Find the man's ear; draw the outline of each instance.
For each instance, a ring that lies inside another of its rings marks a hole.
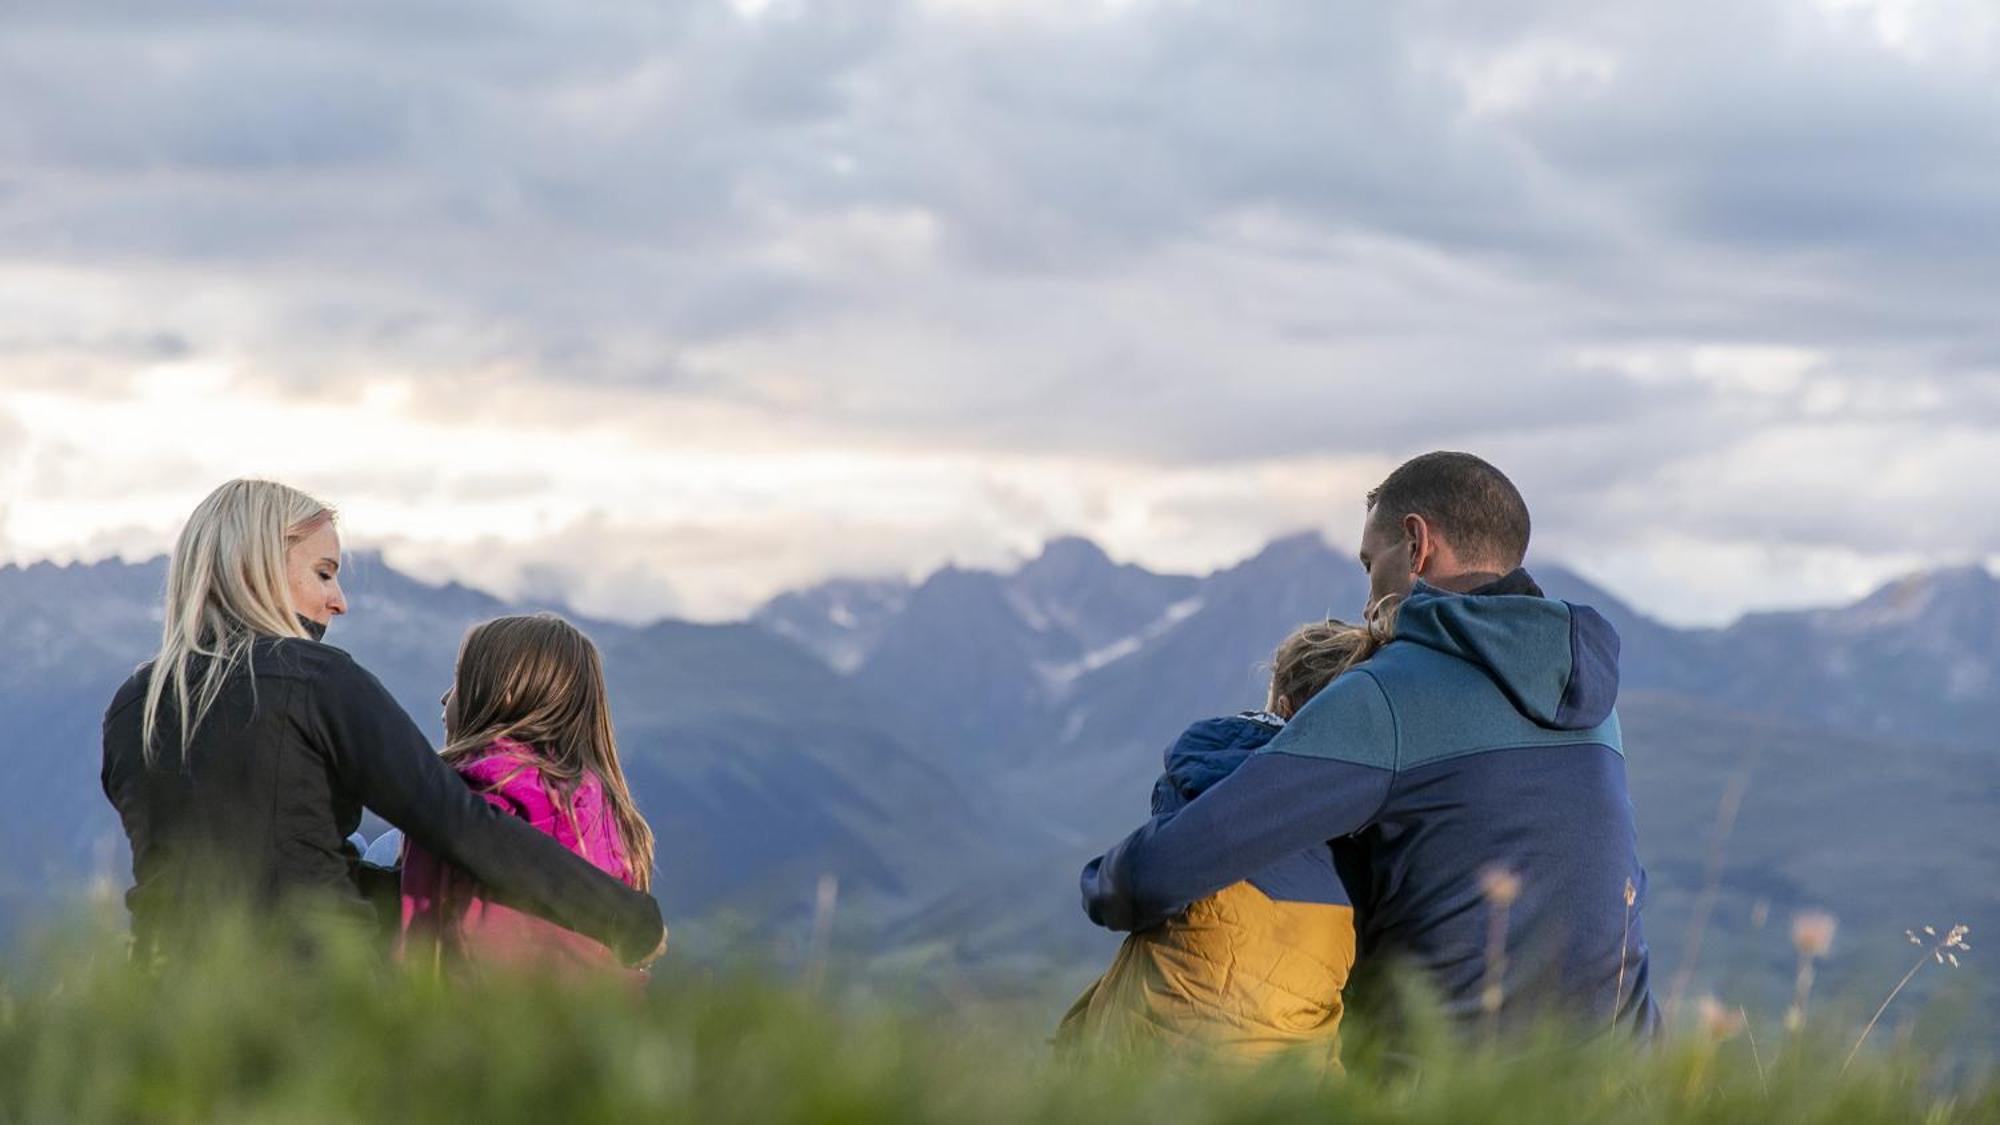
[[[1403,518],[1403,529],[1411,547],[1411,568],[1414,575],[1422,578],[1435,560],[1441,545],[1429,528],[1426,520],[1420,515],[1412,513]]]

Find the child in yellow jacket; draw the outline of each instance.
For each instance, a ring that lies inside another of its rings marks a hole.
[[[1062,1021],[1056,1038],[1059,1046],[1118,1049],[1197,1046],[1224,1057],[1254,1062],[1288,1050],[1302,1053],[1336,1070],[1344,988],[1355,957],[1354,909],[1335,871],[1330,847],[1320,845],[1194,903],[1159,927],[1127,936],[1109,970],[1076,1001]],[[1333,679],[1370,656],[1387,637],[1387,622],[1370,628],[1329,621],[1303,626],[1286,638],[1274,655],[1268,710],[1195,722],[1169,750],[1152,798],[1154,815],[1176,811],[1233,770]]]

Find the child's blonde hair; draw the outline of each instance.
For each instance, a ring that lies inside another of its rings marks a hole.
[[[1386,602],[1372,609],[1365,624],[1355,625],[1330,618],[1298,627],[1279,644],[1271,660],[1272,674],[1266,709],[1287,721],[1336,678],[1371,657],[1393,638],[1397,603]]]

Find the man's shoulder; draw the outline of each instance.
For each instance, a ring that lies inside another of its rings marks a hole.
[[[1558,730],[1528,718],[1486,671],[1468,660],[1421,645],[1398,643],[1387,646],[1367,664],[1398,719],[1402,742],[1401,767],[1408,768],[1490,750],[1575,743],[1601,744],[1622,751],[1615,710],[1600,726],[1586,730]]]
[[[1393,768],[1398,755],[1399,733],[1395,710],[1370,664],[1343,673],[1315,696],[1260,752],[1322,758],[1382,768]]]
[[[1483,684],[1492,682],[1473,662],[1428,646],[1407,641],[1398,641],[1384,646],[1356,670],[1369,671],[1384,692],[1394,697],[1421,694],[1461,683],[1470,683],[1474,678]]]

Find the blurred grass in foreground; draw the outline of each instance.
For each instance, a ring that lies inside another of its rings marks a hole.
[[[1331,1080],[1283,1063],[1253,1071],[1165,1058],[1078,1062],[1055,1058],[1045,1043],[1058,1010],[1037,1021],[1009,1003],[927,1012],[849,991],[835,1004],[750,968],[708,972],[665,964],[644,994],[616,983],[519,978],[448,984],[389,965],[363,940],[322,939],[308,959],[291,943],[234,926],[218,928],[204,955],[148,976],[126,963],[122,939],[103,929],[77,931],[0,970],[0,1123],[88,1122],[621,1121],[649,1119],[713,1122],[1273,1122],[1305,1119],[1368,1122],[1821,1122],[2000,1122],[2000,1091],[1986,1074],[1945,1076],[1938,1062],[1906,1048],[1867,1052],[1842,1076],[1847,1026],[1791,1037],[1759,1027],[1756,1052],[1739,1028],[1726,1039],[1695,1032],[1649,1052],[1605,1042],[1577,1048],[1550,1038],[1511,1041],[1493,1050],[1452,1038],[1427,1019],[1412,1019],[1393,1050],[1352,1024],[1346,1077]]]

